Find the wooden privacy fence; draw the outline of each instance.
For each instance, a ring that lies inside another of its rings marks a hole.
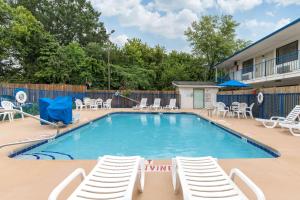
[[[115,96],[116,90],[86,90],[85,86],[62,85],[58,85],[36,84],[0,84],[0,100],[9,98],[13,100],[16,92],[19,88],[25,90],[28,96],[28,102],[33,103],[38,103],[39,98],[55,98],[59,96],[71,96],[73,100],[77,99],[82,99],[85,97],[96,98],[100,98],[104,100],[109,98],[113,98],[112,107],[119,108],[128,108],[137,104],[135,102],[119,96]],[[129,98],[138,101],[142,98],[148,98],[148,104],[153,104],[154,98],[161,98],[161,105],[165,106],[165,105],[169,104],[169,100],[172,98],[177,98],[177,105],[179,101],[179,94],[175,91],[136,91],[120,91],[120,93]]]
[[[231,103],[235,101],[240,102],[244,102],[248,104],[249,105],[254,102],[255,104],[254,108],[253,109],[253,113],[255,117],[265,118],[269,118],[272,116],[287,116],[290,111],[296,106],[294,105],[300,105],[300,93],[276,93],[270,94],[266,93],[265,95],[264,93],[264,100],[262,104],[258,104],[257,100],[257,96],[254,94],[235,94],[231,95],[227,94],[218,94],[217,97],[217,101],[219,101],[223,102],[227,105],[231,105]]]
[[[18,88],[29,89],[38,90],[42,90],[51,91],[49,90],[58,91],[66,91],[81,92],[85,92],[86,90],[86,86],[82,85],[77,85],[59,84],[26,84],[8,83],[1,83],[0,86],[4,88],[9,88],[13,89]]]

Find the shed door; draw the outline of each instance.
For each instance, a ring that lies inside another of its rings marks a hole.
[[[194,109],[199,109],[204,108],[204,90],[202,89],[194,89]]]

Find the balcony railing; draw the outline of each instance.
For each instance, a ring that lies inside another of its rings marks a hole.
[[[300,51],[298,51],[289,54],[271,59],[254,65],[255,66],[249,66],[240,70],[233,72],[228,73],[228,75],[232,80],[236,80],[243,81],[259,79],[260,78],[283,74],[295,71],[300,70]]]

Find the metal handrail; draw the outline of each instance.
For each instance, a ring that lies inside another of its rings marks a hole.
[[[21,141],[14,142],[10,143],[5,143],[7,144],[0,145],[0,149],[4,147],[15,145],[22,144],[30,143],[35,142],[50,140],[56,138],[57,136],[60,132],[60,127],[56,124],[40,118],[40,117],[35,116],[17,109],[13,109],[9,110],[1,110],[0,112],[14,112],[19,113],[23,115],[27,116],[42,122],[56,127],[56,134],[52,135],[48,137],[36,139],[29,139]],[[41,136],[46,136],[44,135],[43,135]]]
[[[119,93],[121,92],[117,91],[114,95],[115,96],[119,96],[134,102],[136,103],[140,103],[140,102],[131,98],[125,96]]]

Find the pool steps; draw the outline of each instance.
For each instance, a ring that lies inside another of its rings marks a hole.
[[[14,158],[18,159],[22,159],[39,160],[58,160],[62,159],[66,160],[74,160],[74,158],[70,155],[68,154],[55,151],[39,151],[41,152],[30,153],[26,153],[20,154]]]

